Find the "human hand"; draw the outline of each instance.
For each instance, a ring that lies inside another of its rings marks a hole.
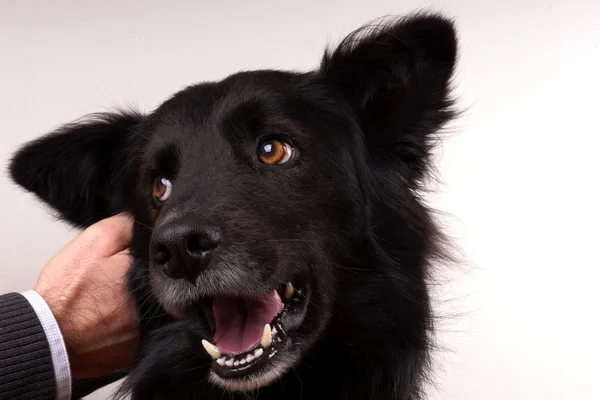
[[[128,251],[132,233],[132,220],[128,215],[120,214],[99,222],[83,231],[50,260],[43,269],[34,288],[45,300],[56,318],[64,338],[71,368],[71,374],[74,379],[82,379],[100,376],[128,365],[132,362],[138,335],[138,318],[134,304],[127,291],[127,273],[132,262],[132,258]]]

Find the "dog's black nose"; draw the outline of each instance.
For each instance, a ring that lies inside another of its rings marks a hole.
[[[205,269],[208,264],[210,253],[217,248],[221,240],[221,235],[218,228],[211,226],[189,224],[173,221],[158,228],[153,237],[151,249],[154,260],[158,266],[162,267],[167,276],[177,279],[185,279],[193,283],[200,272]]]

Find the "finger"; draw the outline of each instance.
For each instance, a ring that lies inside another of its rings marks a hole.
[[[122,250],[116,254],[114,255],[119,255],[131,256],[132,254],[132,252],[130,248],[129,247],[127,248]]]
[[[104,239],[108,246],[105,250],[112,255],[128,249],[133,236],[133,219],[128,213],[121,213],[100,221],[96,224],[96,228],[102,233],[99,236]]]
[[[114,216],[114,222],[118,230],[115,244],[119,250],[117,251],[123,251],[128,250],[130,244],[133,237],[133,225],[134,221],[132,216],[126,213],[121,213]]]
[[[122,212],[108,218],[108,219],[112,219],[114,221],[128,226],[132,225],[133,221],[133,218],[131,214],[127,212]]]
[[[133,265],[133,257],[125,252],[121,252],[112,256],[108,262],[107,261],[107,266],[110,266],[111,269],[117,271],[121,271],[125,274]]]
[[[120,252],[112,257],[114,263],[119,265],[118,269],[119,268],[120,268],[124,270],[128,270],[133,264],[133,256],[124,252]]]

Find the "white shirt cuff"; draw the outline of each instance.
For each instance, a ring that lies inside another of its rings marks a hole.
[[[38,293],[32,290],[20,293],[28,300],[38,317],[45,333],[49,344],[56,383],[56,400],[71,400],[72,386],[70,366],[67,352],[63,337],[58,324],[48,305]]]

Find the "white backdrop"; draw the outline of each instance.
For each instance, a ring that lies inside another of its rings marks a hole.
[[[597,380],[600,345],[598,280],[600,264],[597,254],[600,200],[598,188],[600,129],[596,120],[600,110],[600,1],[550,0],[495,1],[451,0],[443,2],[375,0],[363,1],[170,1],[67,1],[0,0],[0,159],[4,166],[18,145],[86,113],[130,103],[148,111],[172,93],[193,82],[223,77],[240,69],[269,68],[304,69],[317,65],[323,48],[372,18],[431,6],[456,18],[460,32],[461,56],[455,84],[466,114],[451,127],[455,135],[443,145],[439,167],[443,184],[431,201],[450,216],[445,222],[464,254],[464,264],[441,289],[451,298],[439,310],[454,315],[441,326],[440,337],[447,350],[439,355],[432,399],[483,400],[507,400],[600,399]],[[30,289],[44,263],[76,233],[52,219],[41,205],[9,182],[2,166],[0,206],[2,221],[0,228],[0,292]],[[112,390],[111,386],[89,397],[106,400]]]

